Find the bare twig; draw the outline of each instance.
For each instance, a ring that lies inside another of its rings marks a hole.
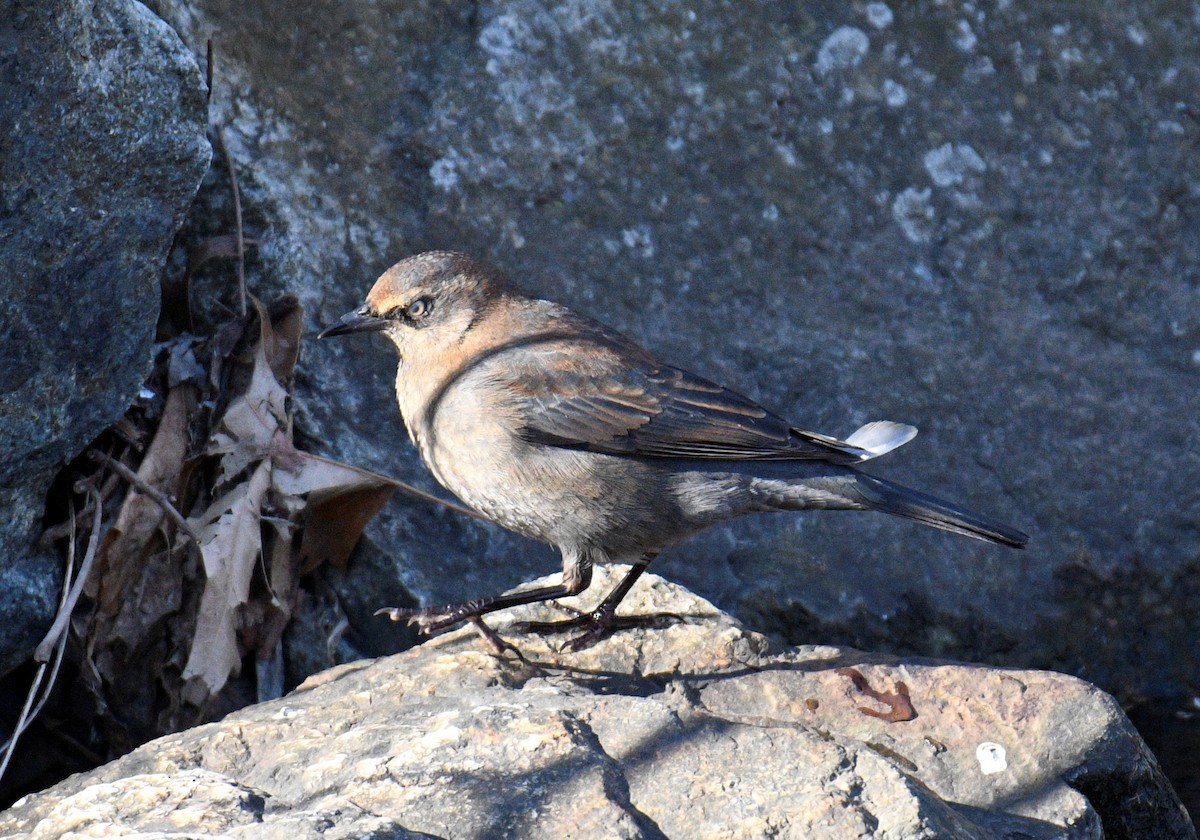
[[[221,234],[204,238],[193,248],[189,250],[184,276],[182,282],[187,284],[203,266],[213,259],[237,257],[237,234]],[[243,236],[243,248],[257,248],[258,240]]]
[[[65,732],[60,727],[61,721],[48,719],[43,721],[44,730],[62,742],[95,767],[105,763],[105,757],[99,754]]]
[[[329,632],[326,638],[326,645],[327,661],[331,663],[336,662],[337,650],[345,634],[350,628],[348,619],[343,615]]]
[[[71,514],[69,520],[46,528],[39,538],[38,545],[43,548],[50,548],[56,540],[74,536],[75,530],[74,520],[76,515],[73,507],[69,509]],[[86,516],[92,513],[91,495],[89,495],[84,507],[77,515]]]
[[[0,780],[4,776],[21,735],[42,710],[50,696],[64,656],[67,636],[65,630],[96,556],[102,519],[102,503],[95,488],[89,488],[89,501],[94,508],[93,526],[83,564],[69,589],[67,584],[71,581],[74,568],[76,536],[74,532],[75,517],[74,508],[70,508],[70,522],[72,530],[64,574],[63,593],[54,625],[35,651],[35,657],[39,665],[20,715],[14,725],[11,736],[0,748],[5,752],[0,762]],[[52,646],[55,652],[53,663],[47,664]]]
[[[80,478],[73,484],[73,491],[77,494],[82,495],[87,494],[98,486],[99,496],[102,502],[107,501],[115,490],[119,481],[118,475],[109,474],[101,484],[100,479],[104,475],[102,471],[98,471],[90,475]]]
[[[243,231],[242,211],[239,186],[233,161],[228,151],[221,127],[217,126],[214,131],[222,155],[225,159],[229,175],[234,204],[235,220],[236,249],[238,284],[240,299],[240,313],[243,318],[247,313],[247,296],[245,280],[245,243]]]
[[[455,502],[440,497],[434,494],[426,492],[408,483],[392,479],[396,484],[399,491],[407,495],[453,510],[457,512],[485,522],[492,521],[477,512]]]
[[[38,669],[26,698],[25,704],[14,726],[13,732],[3,746],[4,752],[3,758],[0,762],[0,779],[2,779],[14,753],[20,736],[32,719],[31,710],[42,683],[42,679],[48,667],[46,663],[41,663]]]
[[[66,583],[70,576],[64,579],[64,590],[66,594],[55,621],[45,637],[35,650],[34,658],[38,661],[44,663],[49,659],[50,652],[64,634],[75,605],[82,592],[98,552],[103,512],[103,507],[96,491],[92,490],[94,509],[93,523],[84,560],[68,592]],[[70,554],[73,563],[74,539],[72,539]]]
[[[106,454],[97,450],[92,449],[87,452],[88,457],[104,464],[161,507],[183,533],[190,538],[198,548],[201,542],[199,537],[169,499],[160,491],[148,484],[126,465]]]

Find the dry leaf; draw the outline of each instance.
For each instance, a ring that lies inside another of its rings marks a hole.
[[[254,367],[246,393],[229,404],[212,437],[207,453],[222,456],[218,485],[225,484],[238,476],[254,462],[268,455],[277,431],[287,427],[286,408],[287,392],[273,376],[260,343],[256,351]]]
[[[306,574],[322,562],[328,562],[340,568],[344,565],[367,523],[384,505],[399,483],[383,475],[309,454],[293,450],[294,456],[288,468],[277,469],[273,477],[274,488],[282,495],[306,499],[304,530],[300,547],[301,574]]]
[[[251,579],[262,548],[260,517],[262,506],[271,482],[271,466],[269,461],[262,461],[246,484],[241,484],[215,504],[200,519],[191,523],[201,537],[201,550],[206,580],[190,654],[183,675],[185,680],[201,678],[210,695],[218,693],[231,674],[239,670],[241,658],[237,640],[238,610],[248,597]]]
[[[293,446],[289,392],[302,334],[302,310],[294,297],[286,296],[267,307],[254,300],[254,317],[225,325],[212,340],[173,344],[174,354],[161,360],[156,375],[159,388],[186,369],[187,355],[210,366],[204,376],[185,370],[201,386],[181,385],[170,389],[161,418],[135,415],[142,428],[159,421],[137,474],[170,498],[182,493],[199,545],[165,540],[171,532],[159,505],[130,488],[105,551],[110,570],[100,581],[84,662],[101,680],[89,691],[96,704],[110,704],[98,719],[110,731],[110,743],[130,746],[155,735],[192,725],[244,693],[250,674],[233,683],[247,654],[262,662],[277,660],[283,633],[296,612],[302,575],[324,562],[344,565],[364,526],[396,489],[407,487],[383,476],[299,451]],[[258,686],[260,695],[278,693],[278,679]],[[204,455],[188,459],[199,447]]]
[[[150,544],[163,526],[166,514],[158,503],[134,488],[130,488],[101,553],[98,569],[103,570],[97,581],[96,598],[100,623],[116,615],[126,601],[131,585],[140,579],[143,557],[150,552]],[[188,449],[188,419],[195,406],[196,392],[191,385],[180,385],[169,392],[158,428],[136,474],[146,483],[170,498],[175,494],[182,464]]]
[[[271,599],[264,606],[264,615],[255,640],[247,642],[255,649],[257,702],[262,702],[282,696],[284,689],[284,674],[281,643],[283,634],[297,608],[300,582],[292,539],[296,528],[290,521],[273,517],[268,523],[272,534],[269,560],[266,565]]]
[[[287,294],[273,301],[267,309],[265,315],[261,304],[255,299],[255,304],[260,314],[260,322],[269,325],[269,329],[263,329],[262,340],[267,360],[277,380],[286,385],[290,384],[299,353],[300,342],[303,331],[303,309],[295,295]]]

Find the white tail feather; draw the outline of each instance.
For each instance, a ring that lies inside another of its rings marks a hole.
[[[911,425],[889,421],[876,421],[864,425],[847,438],[845,443],[869,453],[863,460],[869,460],[887,453],[912,440],[918,433],[917,428]]]

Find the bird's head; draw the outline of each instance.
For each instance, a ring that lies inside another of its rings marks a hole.
[[[428,252],[401,260],[381,275],[367,296],[365,303],[319,333],[318,339],[360,332],[383,332],[394,343],[402,358],[409,361],[431,354],[446,352],[460,344],[499,293],[502,285],[488,270],[465,255],[451,252]]]

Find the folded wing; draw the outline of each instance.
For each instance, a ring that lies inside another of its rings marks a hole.
[[[514,396],[524,438],[532,442],[610,454],[647,457],[729,460],[822,460],[837,463],[859,463],[886,453],[913,438],[915,427],[884,421],[867,424],[845,441],[791,427],[788,422],[744,396],[681,369],[659,364],[635,347],[614,347],[612,340],[592,342],[551,337],[541,343],[523,343],[519,364],[510,358],[496,368],[506,371],[506,390]]]

